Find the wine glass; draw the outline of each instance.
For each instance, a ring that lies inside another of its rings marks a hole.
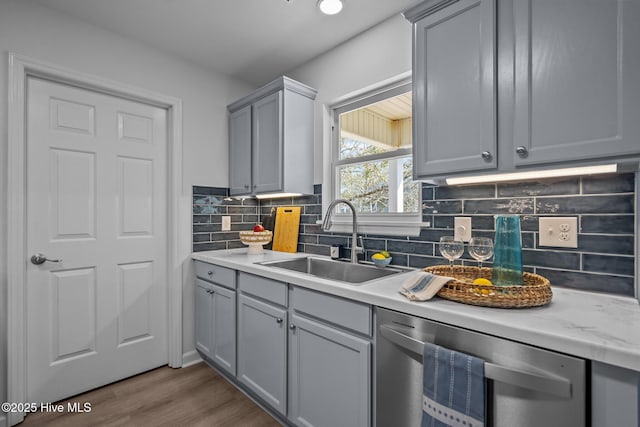
[[[483,237],[473,237],[469,242],[468,249],[469,253],[478,263],[480,268],[482,268],[482,262],[487,260],[492,257],[494,252],[493,243],[492,239]]]
[[[464,251],[464,242],[457,240],[455,240],[453,236],[441,236],[439,243],[439,250],[442,255],[449,260],[451,272],[452,275],[453,273],[454,260],[460,258]]]

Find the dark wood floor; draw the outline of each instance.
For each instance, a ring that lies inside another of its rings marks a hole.
[[[180,370],[164,367],[76,396],[60,403],[67,407],[67,402],[78,402],[81,406],[86,402],[91,403],[91,411],[87,413],[54,413],[36,413],[28,415],[20,426],[72,427],[77,426],[228,426],[256,427],[281,425],[269,415],[203,362]]]

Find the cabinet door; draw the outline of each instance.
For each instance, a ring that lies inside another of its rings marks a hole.
[[[462,0],[414,23],[414,75],[413,86],[414,106],[413,123],[414,131],[413,146],[414,166],[416,177],[440,176],[452,173],[496,168],[496,125],[495,0]]]
[[[286,415],[286,383],[287,349],[286,314],[284,310],[242,294],[238,298],[238,362],[237,371],[239,381],[248,387],[268,404],[281,413]]]
[[[640,109],[640,17],[640,1],[636,0],[514,0],[515,33],[515,88],[514,161],[516,165],[538,164],[640,154],[640,121],[637,116]]]
[[[249,105],[230,114],[229,121],[230,142],[229,147],[229,169],[230,195],[250,194],[252,190],[251,185],[252,180],[251,173],[252,139],[251,106]]]
[[[591,368],[591,425],[596,426],[640,426],[640,373],[626,369],[592,361]]]
[[[284,92],[280,91],[260,99],[253,104],[252,120],[253,128],[253,148],[252,163],[253,193],[260,193],[271,192],[281,190],[283,179],[282,175],[283,169],[282,159],[283,155],[283,105],[282,98]]]
[[[199,279],[196,279],[195,306],[195,333],[196,349],[203,355],[211,358],[212,336],[212,298],[211,294],[213,286]]]
[[[234,376],[236,372],[236,292],[219,286],[213,286],[212,319],[212,344],[211,359]]]
[[[371,371],[370,343],[364,340],[324,325],[298,316],[294,314],[290,323],[295,327],[290,329],[289,337],[290,351],[290,419],[295,425],[314,426],[370,426],[370,408]]]

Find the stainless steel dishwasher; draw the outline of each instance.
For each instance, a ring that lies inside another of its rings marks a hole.
[[[431,342],[443,347],[479,357],[485,360],[486,393],[486,426],[491,427],[561,427],[583,427],[589,425],[586,404],[586,362],[581,359],[515,342],[412,316],[385,309],[378,308],[376,325],[376,427],[407,427],[420,426],[422,411],[422,358],[424,342]]]

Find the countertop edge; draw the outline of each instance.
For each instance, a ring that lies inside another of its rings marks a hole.
[[[369,284],[353,286],[290,271],[256,264],[260,262],[318,255],[267,251],[259,255],[246,255],[246,249],[219,250],[192,253],[192,259],[258,275],[361,302],[390,309],[479,332],[623,368],[640,372],[640,306],[635,299],[553,287],[554,297],[548,306],[524,309],[504,309],[472,306],[437,298],[424,302],[411,302],[397,292],[402,273],[384,278]]]

